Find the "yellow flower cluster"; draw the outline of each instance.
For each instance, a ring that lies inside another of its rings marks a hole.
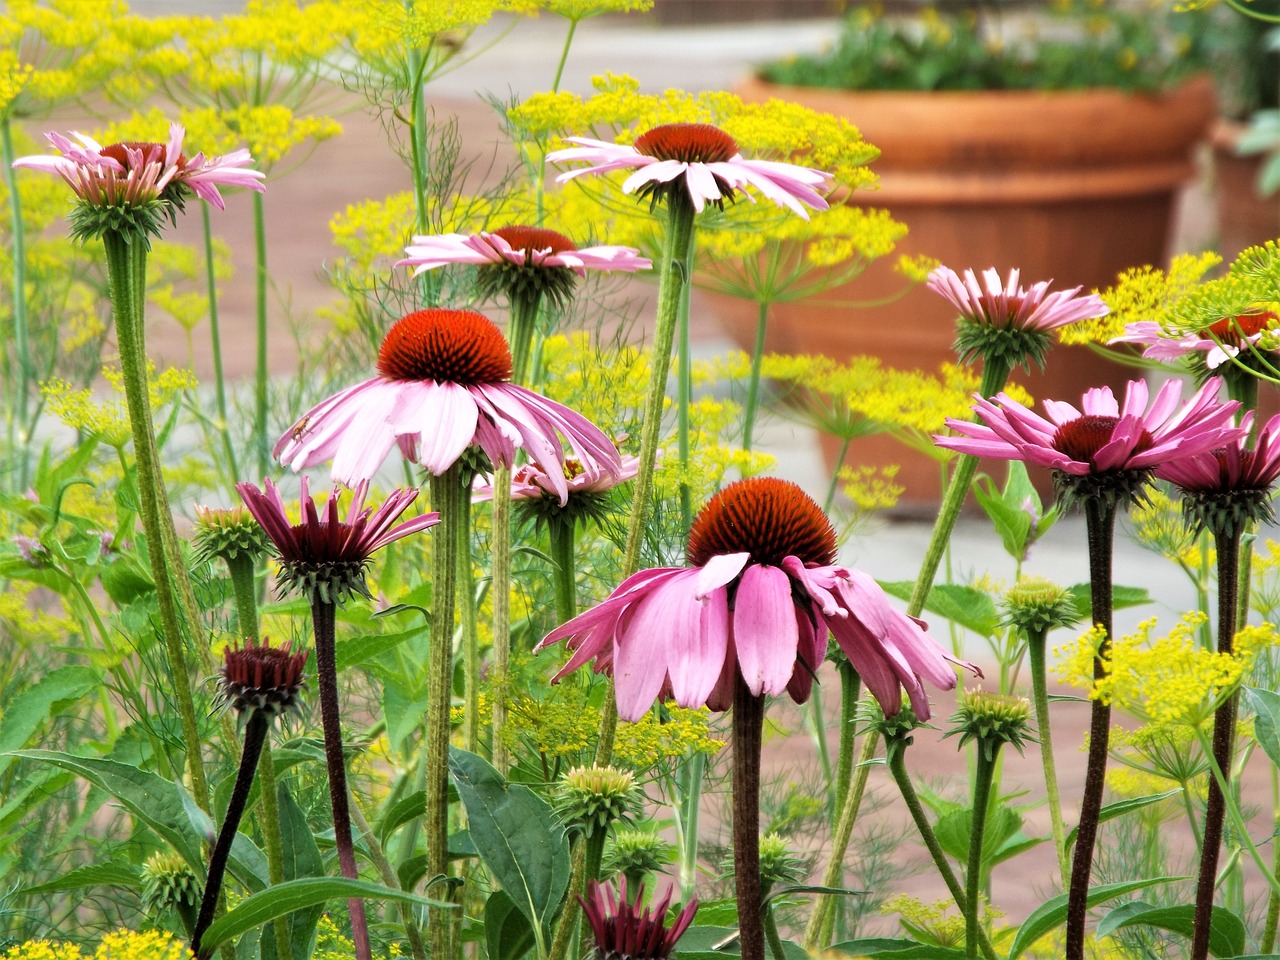
[[[706,708],[686,709],[669,703],[666,708],[667,716],[662,722],[652,710],[635,723],[620,724],[617,731],[614,760],[615,764],[628,766],[640,771],[647,770],[661,761],[680,759],[695,753],[714,755],[724,746],[724,741],[711,736],[710,713]]]
[[[1121,274],[1116,285],[1103,292],[1101,296],[1111,311],[1106,316],[1065,326],[1059,329],[1059,339],[1066,344],[1105,344],[1123,333],[1127,324],[1142,321],[1163,322],[1173,304],[1193,291],[1207,272],[1222,261],[1213,252],[1194,255],[1186,254],[1174,257],[1168,272],[1149,266],[1131,269]]]
[[[535,12],[543,10],[576,22],[609,13],[647,12],[653,8],[653,0],[536,0]]]
[[[354,944],[348,937],[344,936],[332,918],[327,913],[321,915],[317,927],[315,947],[311,955],[312,960],[350,960],[355,954]],[[400,943],[393,941],[388,945],[384,960],[396,960],[403,955]]]
[[[467,35],[501,12],[530,13],[533,5],[529,0],[416,0],[407,4],[396,0],[358,0],[354,3],[341,4],[345,9],[343,24],[337,31],[346,36],[355,52],[363,58],[374,60],[396,58],[407,49],[424,50],[437,43],[456,48]]]
[[[876,466],[864,465],[859,467],[841,466],[838,472],[838,478],[843,492],[860,512],[866,513],[894,508],[905,489],[893,481],[900,469],[897,465]]]
[[[132,438],[124,396],[123,376],[117,368],[103,367],[102,374],[111,386],[114,398],[100,402],[95,400],[91,389],[78,389],[58,377],[41,383],[41,392],[45,397],[50,412],[70,428],[94,436],[107,445],[119,449]],[[197,382],[191,371],[170,368],[157,375],[153,364],[148,360],[148,400],[154,413],[172,402],[179,393],[196,388]]]
[[[900,895],[887,900],[881,907],[880,912],[885,915],[898,915],[904,927],[926,932],[930,940],[944,947],[955,947],[964,945],[966,920],[963,915],[952,913],[953,903],[947,899],[928,904],[912,896]]]
[[[1163,491],[1154,487],[1149,490],[1145,501],[1134,505],[1130,512],[1133,533],[1140,544],[1172,560],[1191,573],[1212,565],[1214,561],[1214,553],[1211,544],[1190,532],[1183,517],[1179,503]]]
[[[4,960],[173,960],[185,960],[193,955],[188,947],[168,932],[156,931],[139,932],[123,930],[106,934],[92,954],[84,954],[78,946],[70,943],[54,943],[43,940],[28,941],[10,948],[4,956]]]
[[[1198,726],[1211,716],[1223,697],[1233,691],[1247,672],[1258,654],[1279,642],[1280,638],[1272,624],[1245,628],[1235,636],[1235,654],[1223,654],[1203,648],[1195,638],[1195,633],[1208,619],[1203,612],[1186,613],[1168,635],[1152,640],[1156,625],[1154,618],[1139,625],[1137,632],[1114,640],[1106,657],[1107,675],[1095,681],[1093,677],[1093,659],[1102,639],[1101,629],[1095,626],[1065,651],[1066,657],[1057,670],[1069,683],[1090,690],[1090,697],[1119,706],[1154,726]]]

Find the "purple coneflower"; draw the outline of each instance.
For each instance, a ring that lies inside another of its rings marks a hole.
[[[647,908],[642,908],[644,888],[642,884],[636,891],[634,900],[628,899],[627,882],[623,877],[617,893],[610,887],[593,880],[589,884],[586,898],[579,898],[595,942],[594,960],[666,960],[672,955],[677,943],[691,924],[698,907],[698,899],[692,899],[683,906],[670,927],[666,927],[666,916],[672,893],[670,889],[659,901]]]
[[[807,699],[830,632],[888,714],[898,712],[904,687],[918,716],[928,718],[929,708],[921,678],[944,690],[955,687],[954,661],[924,631],[919,622],[893,609],[879,585],[866,573],[836,564],[836,533],[817,504],[795,484],[773,478],[756,478],[733,483],[709,502],[694,521],[687,546],[690,566],[643,570],[623,582],[603,603],[546,635],[539,648],[567,638],[574,655],[555,680],[595,658],[597,672],[612,669],[621,718],[637,721],[659,696],[672,696],[681,707],[729,709],[735,678],[741,678],[753,696],[789,694],[799,703]]]
[[[1156,321],[1140,321],[1128,324],[1124,334],[1111,340],[1110,344],[1129,343],[1145,346],[1142,357],[1165,361],[1196,357],[1202,353],[1204,366],[1208,371],[1214,371],[1238,357],[1251,351],[1262,338],[1264,333],[1276,325],[1277,317],[1272,311],[1261,310],[1218,320],[1202,330],[1181,334],[1173,334]]]
[[[167,199],[181,205],[183,187],[219,209],[225,208],[218,186],[243,187],[262,192],[264,173],[245,167],[253,161],[247,149],[240,149],[223,156],[205,157],[203,152],[187,159],[182,152],[185,130],[180,124],[172,123],[168,143],[144,142],[122,142],[104,146],[81,133],[71,133],[75,141],[53,131],[45,136],[60,155],[38,155],[16,159],[14,166],[48,171],[60,175],[85,203],[100,206],[140,205],[155,199]]]
[[[701,212],[708,202],[723,208],[724,201],[741,193],[755,201],[743,188],[750,186],[778,205],[787,207],[808,220],[806,208],[827,209],[828,203],[817,191],[832,182],[831,173],[783,162],[743,159],[735,139],[714,125],[695,123],[674,123],[655,127],[637,137],[633,146],[582,137],[565,138],[576,147],[554,151],[546,158],[551,163],[584,162],[590,166],[562,173],[557,179],[561,183],[585,174],[601,174],[623,169],[640,168],[623,183],[623,193],[635,192],[655,202],[674,191],[685,190],[696,211]]]
[[[435,308],[411,313],[393,324],[380,347],[377,377],[341,391],[308,411],[275,445],[274,455],[295,471],[332,458],[334,479],[353,485],[372,476],[394,445],[434,476],[441,476],[474,444],[495,464],[512,465],[516,449],[523,449],[531,461],[545,467],[550,477],[561,475],[565,458],[559,438],[564,437],[584,466],[604,472],[620,469],[616,447],[602,431],[575,411],[510,382],[511,354],[501,332],[486,317],[470,311]],[[561,499],[568,497],[567,481],[555,483]]]
[[[1149,390],[1145,380],[1129,381],[1122,406],[1108,386],[1087,390],[1080,409],[1064,401],[1044,400],[1046,419],[1002,393],[992,400],[977,397],[974,407],[982,423],[948,419],[946,424],[961,436],[935,437],[939,446],[979,456],[1021,460],[1055,470],[1061,496],[1089,478],[1114,486],[1128,477],[1145,484],[1155,466],[1213,450],[1242,433],[1232,422],[1240,404],[1233,402],[1221,403],[1215,398],[1222,381],[1214,378],[1203,385],[1186,404],[1179,406],[1182,384],[1177,380],[1166,381],[1149,404]],[[1122,493],[1133,493],[1130,485]]]
[[[292,524],[278,489],[269,479],[264,481],[265,493],[249,482],[237,483],[237,490],[278,551],[281,568],[279,586],[282,593],[292,589],[303,593],[311,603],[315,641],[317,680],[335,840],[342,876],[353,880],[358,876],[352,840],[337,684],[335,633],[337,604],[355,594],[369,596],[364,574],[371,555],[382,547],[439,523],[439,513],[428,513],[396,525],[396,521],[418,495],[417,489],[395,490],[379,508],[363,506],[369,481],[357,484],[345,519],[340,519],[338,504],[340,490],[336,485],[322,511],[317,510],[304,475],[301,485],[301,520]],[[371,956],[363,902],[355,898],[348,902],[358,960],[367,960]]]
[[[573,458],[566,458],[561,472],[566,483],[570,502],[578,496],[592,495],[598,496],[635,477],[638,469],[638,457],[620,456],[620,469],[616,472],[588,471],[581,462]],[[540,465],[526,464],[516,469],[511,476],[511,497],[513,501],[554,500],[557,505],[563,505],[555,480]],[[473,499],[477,502],[483,502],[493,497],[492,478],[485,478],[475,485]]]

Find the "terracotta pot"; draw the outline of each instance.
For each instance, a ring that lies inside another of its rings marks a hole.
[[[750,79],[737,92],[751,102],[777,97],[850,119],[882,153],[872,166],[881,179],[878,191],[855,194],[850,201],[883,207],[911,229],[898,251],[932,256],[954,269],[1019,268],[1024,282],[1052,279],[1058,287],[1105,288],[1127,267],[1165,263],[1176,194],[1194,174],[1192,148],[1206,136],[1216,108],[1210,79],[1197,76],[1165,95],[1145,96],[1104,89],[1055,93],[1014,91],[959,93],[848,92],[781,86]],[[833,355],[876,354],[889,366],[933,370],[953,358],[954,311],[943,299],[921,287],[894,302],[872,308],[806,308],[805,304],[780,305],[773,311],[767,344],[769,350]],[[1078,398],[1086,388],[1101,383],[1124,384],[1127,371],[1087,350],[1054,347],[1045,374],[1016,375],[1035,397]],[[878,458],[903,464],[904,505],[936,502],[940,485],[935,463],[885,440],[854,445],[850,462]],[[890,263],[878,262],[849,286],[824,295],[823,300],[872,301],[903,289]],[[731,321],[730,331],[748,350],[754,338],[754,319]]]
[[[1236,145],[1245,128],[1243,124],[1222,120],[1214,126],[1211,137],[1219,236],[1218,249],[1227,260],[1231,260],[1247,247],[1280,237],[1280,199],[1260,196],[1256,187],[1259,172],[1265,159],[1264,155],[1241,156],[1236,153]]]

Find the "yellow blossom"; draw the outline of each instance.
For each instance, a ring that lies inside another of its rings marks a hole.
[[[724,746],[724,741],[711,736],[709,709],[685,709],[668,703],[665,718],[661,719],[651,710],[636,723],[619,724],[615,746],[615,763],[641,771],[649,769],[660,761],[681,759],[695,753],[714,755]]]
[[[93,390],[75,388],[64,380],[54,378],[41,384],[41,388],[50,412],[69,427],[96,437],[109,446],[121,449],[132,437],[124,394],[123,376],[118,368],[104,367],[101,372],[111,386],[114,397],[101,401],[94,400]],[[152,412],[165,408],[181,392],[196,388],[196,379],[190,371],[169,368],[157,375],[153,364],[148,360],[148,396]]]
[[[866,465],[856,467],[846,465],[839,467],[838,476],[842,491],[860,512],[866,513],[894,508],[905,488],[893,482],[899,470],[899,465],[872,466]]]

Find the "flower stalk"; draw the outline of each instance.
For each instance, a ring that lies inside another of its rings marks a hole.
[[[765,701],[762,696],[753,695],[740,676],[735,679],[732,732],[733,752],[732,788],[733,792],[732,827],[733,834],[735,895],[737,903],[741,957],[745,960],[764,960],[764,941],[763,910],[759,855],[760,752],[762,743]]]
[[[147,377],[147,361],[143,333],[147,244],[144,236],[127,237],[115,231],[105,231],[103,237],[120,360],[133,439],[137,471],[139,511],[146,535],[148,554],[156,590],[163,640],[176,694],[184,739],[187,745],[187,763],[194,798],[202,810],[209,812],[208,788],[200,748],[200,736],[184,648],[176,578],[184,576],[185,567],[179,563],[171,564],[165,543],[177,543],[163,490],[151,413]],[[192,630],[198,629],[197,623],[191,622]]]
[[[1046,669],[1047,630],[1027,630],[1028,658],[1032,684],[1032,698],[1040,744],[1040,750],[1051,821],[1051,831],[1063,886],[1068,886],[1070,877],[1070,863],[1065,842],[1065,826],[1062,814],[1060,793],[1056,773],[1056,765],[1052,745]]]
[[[267,436],[268,398],[268,326],[267,307],[268,277],[265,208],[262,193],[255,193],[253,197],[253,215],[255,246],[255,382],[254,429],[253,442],[258,474],[264,476],[269,472],[271,453]]]
[[[11,118],[7,113],[0,121],[0,160],[3,164],[5,183],[9,199],[11,227],[10,246],[13,259],[12,290],[12,307],[14,371],[12,405],[9,414],[9,451],[19,451],[25,444],[25,438],[29,385],[32,368],[27,317],[25,231],[21,202],[13,166],[14,156]],[[28,457],[21,457],[19,473],[15,489],[24,489],[27,483]],[[13,432],[15,424],[20,432],[16,437]]]
[[[336,848],[342,875],[349,879],[358,879],[358,872],[354,854],[337,685],[336,650],[336,603],[321,596],[318,591],[311,594],[311,604],[315,642],[317,684],[324,739],[324,747]],[[347,900],[357,960],[371,960],[371,951],[363,899],[354,898]]]
[[[202,231],[206,278],[208,313],[210,329],[210,344],[214,374],[215,402],[218,418],[218,426],[224,454],[227,459],[227,468],[231,477],[240,477],[235,445],[231,442],[221,342],[217,287],[211,218],[208,206],[201,204]]]
[[[1101,697],[1091,700],[1089,745],[1079,824],[1069,880],[1066,948],[1068,960],[1084,960],[1085,924],[1088,908],[1087,899],[1092,870],[1092,863],[1101,810],[1109,743],[1111,705]],[[1095,655],[1093,667],[1095,681],[1105,678],[1113,628],[1112,591],[1113,538],[1117,503],[1107,496],[1089,496],[1084,499],[1089,555],[1092,623],[1104,633]]]

